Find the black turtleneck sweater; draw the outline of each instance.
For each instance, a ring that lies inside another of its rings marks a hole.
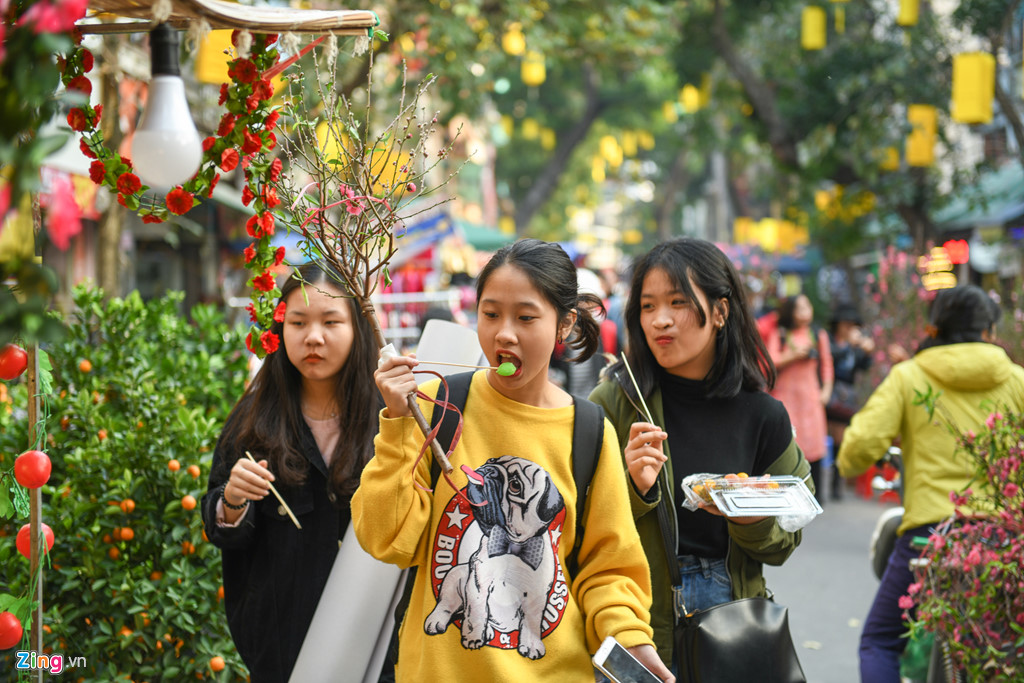
[[[682,501],[681,482],[685,476],[695,473],[727,474],[744,472],[751,476],[761,475],[789,446],[794,436],[788,414],[782,403],[763,391],[742,391],[733,398],[707,398],[707,383],[678,377],[663,372],[660,379],[665,420],[663,429],[668,435],[669,450],[672,458],[674,497],[678,504]],[[679,554],[718,559],[726,557],[728,543],[727,519],[701,510],[691,511],[677,504],[679,531]]]

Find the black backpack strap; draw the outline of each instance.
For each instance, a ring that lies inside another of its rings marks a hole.
[[[572,441],[572,452],[573,476],[577,489],[576,512],[576,530],[574,546],[567,558],[567,568],[571,577],[575,577],[578,571],[578,554],[584,531],[585,506],[591,482],[602,448],[604,433],[604,413],[601,407],[585,398],[574,397],[575,413]]]
[[[410,566],[406,572],[406,580],[402,595],[395,607],[394,616],[395,623],[389,648],[389,656],[392,663],[396,663],[398,654],[398,632],[411,598],[412,588],[415,582],[417,566]],[[440,407],[435,405],[432,412],[431,428],[435,427],[440,420],[441,424],[436,439],[446,453],[449,449],[458,425],[459,415],[453,410],[443,411]],[[459,408],[460,412],[464,410],[474,372],[458,373],[445,377],[448,387],[448,395],[447,402]],[[436,486],[440,476],[440,466],[436,459],[432,457],[432,452],[428,451],[430,459],[430,485],[432,489]],[[437,400],[444,400],[444,385],[440,384],[438,390]]]

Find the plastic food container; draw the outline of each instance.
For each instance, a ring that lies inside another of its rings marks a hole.
[[[709,474],[694,474],[682,479],[682,489],[685,496],[684,507],[695,511],[703,503],[712,503],[725,515],[731,517],[781,516],[812,516],[822,513],[822,509],[804,482],[800,478],[789,475],[738,479],[725,479],[723,475]]]

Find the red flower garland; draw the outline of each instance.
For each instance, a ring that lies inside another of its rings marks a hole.
[[[203,140],[204,155],[200,168],[192,179],[168,192],[162,203],[144,195],[148,189],[133,171],[131,161],[108,149],[99,128],[102,106],[87,106],[71,109],[67,118],[70,128],[83,134],[80,147],[86,157],[93,159],[89,173],[91,180],[117,193],[117,202],[140,215],[143,223],[161,223],[173,215],[183,215],[199,203],[198,197],[210,197],[220,177],[218,169],[228,173],[242,164],[246,185],[241,192],[244,206],[252,205],[255,214],[245,226],[253,241],[244,251],[245,266],[254,273],[250,281],[252,303],[248,307],[253,324],[246,340],[247,347],[260,358],[279,349],[279,339],[269,328],[284,309],[274,306],[281,293],[269,268],[281,266],[285,250],[271,248],[270,239],[275,231],[275,219],[271,211],[281,204],[271,184],[280,179],[282,160],[266,158],[278,143],[274,133],[280,114],[268,105],[274,91],[266,74],[279,62],[276,34],[258,35],[253,37],[250,55],[230,61],[228,73],[233,82],[221,86],[219,101],[227,110],[221,119],[216,136]],[[94,57],[88,50],[79,46],[62,61],[64,87],[88,93],[92,87],[84,75],[93,69]],[[232,43],[237,44],[238,31],[232,35]]]

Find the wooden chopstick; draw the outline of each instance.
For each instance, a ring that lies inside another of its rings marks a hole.
[[[271,491],[278,500],[292,521],[298,529],[302,529],[301,525],[290,508],[272,484],[268,481],[268,485]],[[249,451],[246,451],[245,454],[252,462],[258,464]]]
[[[655,424],[654,420],[648,407],[645,402],[639,387],[632,372],[624,352],[623,351],[621,358],[633,385],[637,393],[637,395],[644,410],[645,416],[651,424]]]

